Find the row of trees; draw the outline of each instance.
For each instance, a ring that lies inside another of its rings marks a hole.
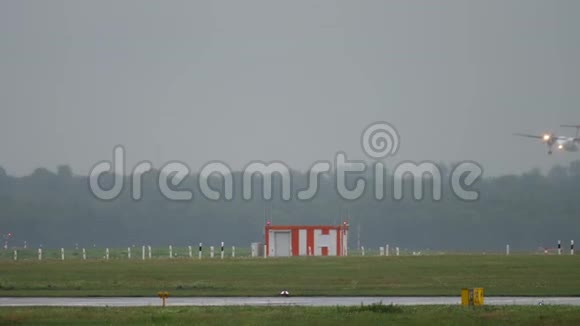
[[[40,168],[29,176],[13,177],[0,167],[0,234],[13,233],[12,245],[22,245],[26,239],[29,246],[68,247],[78,244],[83,246],[174,245],[188,245],[200,242],[217,244],[221,241],[240,246],[262,240],[264,222],[270,218],[274,224],[336,224],[347,220],[351,226],[350,246],[355,247],[359,241],[362,245],[374,247],[387,243],[405,248],[455,250],[501,250],[508,242],[514,250],[554,246],[557,240],[580,239],[580,160],[568,166],[556,166],[545,175],[536,170],[521,174],[482,178],[474,187],[480,192],[480,199],[474,202],[465,202],[445,192],[441,201],[432,201],[429,196],[421,201],[413,200],[411,183],[405,186],[406,195],[403,200],[393,200],[388,194],[385,200],[376,200],[372,191],[367,191],[362,198],[352,201],[343,200],[335,191],[334,176],[321,178],[319,194],[310,201],[282,201],[280,193],[279,179],[274,179],[274,197],[270,202],[261,198],[261,180],[256,177],[254,187],[259,190],[251,201],[241,199],[241,175],[237,172],[234,177],[237,192],[232,201],[212,201],[196,195],[192,201],[178,202],[167,200],[157,188],[157,171],[144,175],[143,199],[136,201],[131,198],[130,187],[126,187],[119,198],[104,202],[92,196],[87,176],[75,176],[69,167],[61,165],[56,173]],[[309,176],[293,171],[294,189],[306,188]],[[197,190],[197,176],[191,175],[180,187]],[[217,189],[221,187],[221,178],[212,181]],[[103,183],[111,182],[105,177]]]

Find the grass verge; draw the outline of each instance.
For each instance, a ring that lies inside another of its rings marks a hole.
[[[359,307],[327,307],[323,308],[305,307],[176,307],[104,308],[58,308],[54,307],[16,308],[0,308],[0,324],[5,325],[166,325],[334,325],[340,324],[353,325],[377,325],[382,324],[405,325],[574,325],[580,324],[580,308],[560,306],[520,306],[465,308],[458,306],[419,306],[405,307],[376,305]]]
[[[268,296],[277,295],[281,289],[287,289],[295,296],[375,296],[404,295],[439,295],[458,296],[462,287],[484,287],[486,295],[573,296],[580,295],[580,279],[577,273],[580,268],[580,256],[535,256],[531,255],[495,256],[448,256],[364,257],[299,257],[284,259],[209,259],[201,260],[181,259],[133,260],[41,261],[6,262],[0,264],[0,296],[155,296],[158,291],[169,291],[172,296]]]

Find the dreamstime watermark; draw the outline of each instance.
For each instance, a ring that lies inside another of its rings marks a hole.
[[[293,196],[299,200],[311,200],[318,194],[320,179],[323,175],[333,175],[335,188],[340,197],[347,200],[355,200],[363,197],[369,181],[359,174],[371,172],[374,198],[381,201],[387,198],[386,189],[388,185],[392,186],[390,193],[395,201],[404,199],[404,190],[406,182],[412,185],[414,200],[421,200],[426,197],[424,188],[431,186],[431,199],[435,201],[441,200],[444,186],[442,168],[433,162],[425,161],[419,163],[408,161],[398,163],[388,178],[385,164],[381,161],[397,153],[400,143],[399,132],[388,122],[377,122],[366,127],[361,136],[361,147],[372,162],[349,160],[345,152],[337,152],[333,161],[316,161],[307,172],[307,188],[294,190],[293,185],[292,171],[285,163],[278,161],[267,162],[257,161],[249,162],[241,172],[242,196],[244,200],[253,200],[255,177],[261,178],[263,200],[271,200],[274,188],[273,177],[279,176],[281,198],[286,201],[292,200]],[[99,162],[91,170],[89,177],[89,186],[92,193],[101,200],[113,200],[120,196],[125,186],[125,149],[121,146],[116,146],[113,151],[113,160]],[[232,169],[225,163],[220,161],[213,161],[204,165],[198,173],[197,185],[202,196],[209,200],[232,200],[234,196],[234,178]],[[191,174],[189,167],[182,162],[172,161],[161,167],[156,181],[159,189],[163,196],[170,200],[181,201],[191,201],[194,197],[192,189],[179,188]],[[479,192],[473,188],[483,174],[482,166],[472,161],[464,161],[456,164],[448,174],[449,180],[448,185],[452,193],[461,200],[472,201],[479,199]],[[153,170],[153,164],[147,160],[139,163],[131,170],[130,177],[131,196],[135,201],[143,198],[143,176]],[[105,174],[112,175],[112,186],[105,188],[100,181]],[[211,176],[220,176],[221,183],[219,187],[210,184]],[[354,176],[354,186],[349,187],[347,180],[349,175]]]

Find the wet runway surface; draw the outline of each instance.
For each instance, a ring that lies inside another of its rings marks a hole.
[[[400,305],[460,305],[460,297],[286,297],[179,297],[169,298],[167,300],[167,306],[241,306],[245,305],[256,306],[345,306],[366,305],[377,303]],[[27,306],[38,306],[103,307],[107,306],[120,307],[156,306],[161,305],[161,299],[154,297],[121,297],[99,298],[52,298],[30,297],[26,298],[2,297],[0,301],[0,306],[6,307]],[[580,297],[485,297],[485,305],[569,305],[580,306]]]

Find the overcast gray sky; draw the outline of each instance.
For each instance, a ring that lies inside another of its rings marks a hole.
[[[362,128],[379,119],[396,125],[402,140],[396,160],[456,161],[466,159],[480,162],[488,175],[519,172],[538,167],[545,170],[555,163],[566,164],[580,157],[580,153],[559,153],[548,158],[545,147],[533,140],[513,137],[512,132],[566,131],[557,127],[562,123],[580,123],[580,1],[233,1],[21,1],[0,0],[0,163],[10,174],[28,174],[36,167],[54,168],[61,163],[71,164],[75,173],[85,174],[95,162],[110,158],[114,144],[126,146],[129,164],[145,159],[158,163],[179,159],[195,170],[209,160],[222,160],[239,169],[252,160],[282,160],[297,169],[306,169],[315,160],[332,159],[337,150],[345,151],[351,159],[365,158],[359,144]]]

